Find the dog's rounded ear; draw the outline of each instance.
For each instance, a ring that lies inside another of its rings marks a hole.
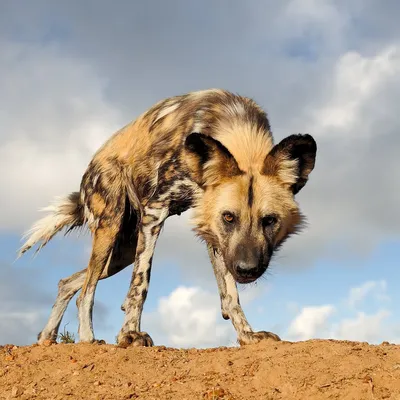
[[[212,185],[217,183],[224,177],[231,177],[242,173],[235,159],[226,147],[220,142],[207,135],[201,133],[193,132],[185,139],[184,145],[186,162],[190,173],[195,182],[202,186]]]
[[[306,184],[310,173],[314,169],[317,149],[317,144],[313,137],[308,134],[295,134],[287,137],[274,146],[266,158],[264,163],[263,174],[268,175],[276,175],[285,184],[290,186],[293,194],[297,194]]]

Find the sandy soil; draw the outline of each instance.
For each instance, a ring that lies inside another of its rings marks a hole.
[[[113,345],[61,344],[42,346],[17,347],[10,345],[0,346],[0,399],[180,399],[226,400],[239,399],[400,399],[400,346],[387,343],[375,346],[362,343],[342,341],[313,340],[299,343],[265,341],[261,344],[236,348],[221,348],[201,350],[191,349],[187,350],[173,349],[163,347],[122,349]]]

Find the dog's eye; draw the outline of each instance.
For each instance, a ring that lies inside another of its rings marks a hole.
[[[276,216],[272,215],[268,215],[268,216],[263,217],[262,222],[263,227],[265,228],[274,226],[277,222],[277,220]]]
[[[223,218],[225,222],[229,223],[233,223],[235,219],[235,217],[232,213],[226,212],[223,214]]]

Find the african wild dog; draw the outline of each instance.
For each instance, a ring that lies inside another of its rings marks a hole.
[[[290,135],[275,146],[266,113],[252,100],[223,90],[212,89],[169,98],[158,103],[112,136],[95,154],[82,178],[80,192],[74,192],[48,208],[51,213],[36,223],[28,233],[30,237],[20,250],[20,256],[38,242],[42,248],[57,232],[68,226],[68,231],[87,224],[94,238],[88,268],[60,281],[58,294],[48,322],[38,338],[38,343],[56,338],[61,320],[69,302],[78,290],[82,289],[77,301],[80,341],[93,343],[92,310],[97,280],[112,276],[134,262],[134,270],[129,290],[123,306],[125,319],[117,340],[121,346],[136,345],[151,346],[153,342],[149,335],[141,330],[140,322],[144,302],[148,291],[153,254],[158,236],[166,218],[194,207],[194,231],[206,242],[219,289],[223,319],[231,319],[237,332],[239,344],[255,343],[264,338],[281,339],[271,332],[253,332],[240,306],[236,284],[253,282],[265,272],[274,251],[292,234],[299,230],[304,219],[294,198],[306,183],[315,163],[316,143],[309,134]]]

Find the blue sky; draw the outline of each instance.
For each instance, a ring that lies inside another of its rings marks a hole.
[[[279,2],[270,1],[205,3],[201,4],[119,1],[117,6],[105,1],[84,7],[77,0],[66,4],[42,0],[34,4],[24,1],[0,5],[0,132],[2,145],[0,149],[1,184],[7,194],[0,197],[0,342],[31,343],[45,323],[55,297],[59,280],[85,267],[90,251],[90,236],[57,237],[34,260],[29,253],[13,264],[20,236],[40,214],[36,210],[47,205],[53,197],[77,190],[83,172],[93,153],[115,131],[163,97],[218,86],[255,98],[267,111],[276,140],[295,132],[309,132],[316,138],[319,147],[316,167],[298,200],[310,223],[306,231],[288,241],[263,279],[255,285],[239,288],[246,315],[255,329],[271,330],[292,341],[324,336],[378,342],[385,340],[400,342],[400,316],[396,308],[398,302],[400,216],[398,212],[400,169],[397,153],[400,143],[397,105],[400,92],[400,28],[395,17],[400,7],[394,0],[379,6],[373,1],[286,0]],[[168,222],[157,247],[142,327],[159,343],[177,346],[210,346],[234,343],[235,335],[230,323],[220,316],[217,289],[204,247],[191,233],[187,214]],[[113,342],[124,318],[120,308],[128,287],[131,271],[131,266],[113,278],[100,282],[96,296],[94,324],[97,337]],[[63,322],[76,332],[76,306],[72,300]]]

